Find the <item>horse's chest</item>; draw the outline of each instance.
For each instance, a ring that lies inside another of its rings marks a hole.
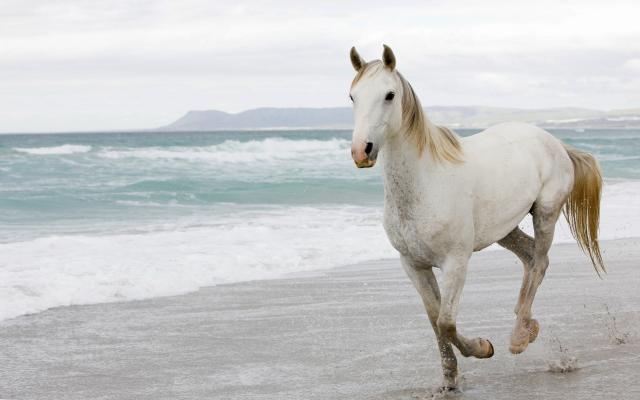
[[[432,262],[436,257],[434,250],[434,242],[430,223],[421,218],[414,212],[403,213],[402,210],[386,208],[384,218],[384,227],[389,240],[392,245],[400,254],[420,262]]]

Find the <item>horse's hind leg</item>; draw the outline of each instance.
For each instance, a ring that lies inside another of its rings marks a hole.
[[[561,204],[559,205],[555,204],[546,206],[540,202],[536,202],[533,211],[534,238],[533,261],[528,273],[523,282],[519,301],[515,311],[517,318],[515,327],[511,337],[510,351],[514,354],[521,353],[529,345],[532,329],[535,329],[537,335],[538,324],[531,319],[531,307],[538,288],[542,281],[549,263],[548,253],[552,243],[555,229],[555,225],[559,216]]]
[[[530,276],[530,271],[533,266],[534,260],[534,254],[535,248],[534,239],[517,227],[504,238],[497,242],[498,244],[514,253],[521,261],[523,265],[523,278],[517,303],[514,312],[517,314],[522,305],[526,295],[528,283]],[[539,323],[534,319],[530,319],[527,323],[527,327],[529,334],[529,342],[533,342],[537,337],[539,330]]]

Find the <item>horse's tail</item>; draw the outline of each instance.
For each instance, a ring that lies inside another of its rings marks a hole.
[[[595,157],[590,154],[564,145],[566,150],[572,162],[574,169],[574,183],[573,188],[564,206],[563,211],[569,225],[572,234],[584,252],[589,256],[594,267],[599,276],[601,272],[606,272],[602,258],[598,239],[598,235],[602,181],[601,170]]]

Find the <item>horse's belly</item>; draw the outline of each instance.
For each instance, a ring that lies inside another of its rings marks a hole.
[[[476,227],[476,233],[474,243],[474,251],[479,251],[502,239],[518,225],[527,215],[528,211],[524,211],[510,218],[504,218],[504,214],[500,221],[496,221],[491,225]]]
[[[494,243],[503,238],[516,227],[526,216],[529,212],[537,196],[538,190],[530,187],[521,191],[519,196],[511,196],[511,199],[502,201],[496,201],[492,199],[476,207],[474,222],[474,251],[480,250]]]

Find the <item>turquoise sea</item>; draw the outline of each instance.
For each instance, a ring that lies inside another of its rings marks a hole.
[[[245,280],[274,278],[286,273],[317,269],[394,256],[381,227],[382,188],[379,168],[357,170],[350,157],[350,131],[302,131],[210,132],[139,132],[0,135],[0,319],[42,310],[53,306],[133,299],[181,293],[209,285]],[[638,236],[633,219],[640,208],[640,130],[552,130],[555,135],[571,145],[594,153],[600,161],[607,181],[603,203],[603,238]],[[472,135],[477,130],[459,130],[462,136]],[[558,240],[570,240],[561,233]]]

